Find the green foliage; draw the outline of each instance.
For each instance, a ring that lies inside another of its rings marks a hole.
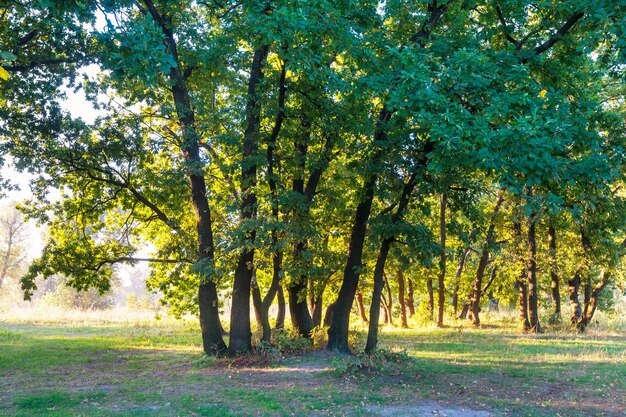
[[[306,279],[313,294],[334,298],[344,269],[355,209],[367,178],[375,178],[374,198],[361,265],[362,292],[366,292],[381,240],[394,239],[389,265],[403,270],[423,292],[424,280],[437,275],[438,195],[448,196],[446,257],[453,262],[467,248],[481,253],[491,221],[495,195],[503,195],[506,203],[494,219],[496,239],[488,249],[499,274],[489,290],[504,303],[516,299],[514,285],[529,258],[522,237],[513,234],[510,223],[535,223],[539,238],[539,272],[556,262],[560,279],[571,277],[579,265],[596,281],[602,269],[611,272],[611,281],[620,285],[626,215],[624,200],[624,65],[625,2],[579,0],[557,3],[518,1],[426,2],[380,1],[252,2],[177,2],[47,1],[8,2],[0,16],[0,159],[11,158],[19,171],[31,173],[33,198],[21,206],[26,216],[50,227],[50,239],[21,282],[28,299],[37,288],[38,277],[65,276],[75,290],[109,291],[117,263],[137,263],[138,254],[148,247],[152,269],[147,283],[176,316],[198,312],[198,285],[209,280],[217,286],[221,301],[232,293],[234,272],[243,253],[255,251],[251,267],[264,291],[271,285],[274,257],[281,255],[280,277],[285,286]],[[83,92],[100,113],[93,123],[73,118],[62,104],[68,88]],[[480,257],[471,254],[462,272],[444,276],[448,290],[458,285],[461,298],[469,295]],[[556,221],[561,245],[554,263],[546,253],[546,227]],[[256,50],[268,48],[252,98],[250,72]],[[412,177],[416,184],[403,213],[395,214],[404,185]],[[248,196],[251,213],[240,213]],[[547,274],[539,275],[540,287],[546,288]],[[591,244],[582,249],[583,233]],[[197,199],[206,199],[208,210]]]
[[[376,375],[396,375],[408,369],[415,360],[409,357],[406,351],[400,352],[394,352],[383,349],[380,349],[370,354],[363,353],[355,356],[339,357],[333,359],[333,365],[336,375],[350,378],[365,377]]]

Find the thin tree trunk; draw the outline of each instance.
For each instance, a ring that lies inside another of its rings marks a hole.
[[[439,263],[440,271],[438,277],[438,308],[437,327],[444,327],[445,288],[446,260],[447,259],[446,252],[446,219],[447,199],[447,195],[444,191],[441,196],[440,211],[440,258]]]
[[[597,308],[598,300],[600,293],[606,285],[609,275],[604,269],[601,273],[600,282],[592,288],[590,280],[588,280],[586,292],[584,310],[581,318],[577,325],[577,329],[582,332],[586,331],[587,326],[591,323]],[[587,297],[587,292],[589,293]]]
[[[365,309],[363,301],[363,296],[361,292],[357,291],[356,296],[357,309],[359,314],[359,316],[362,322],[367,324],[368,323],[368,319],[366,313],[365,314]]]
[[[312,314],[313,326],[316,327],[320,326],[322,322],[323,302],[323,290],[314,296],[313,303]]]
[[[255,191],[257,180],[257,165],[255,161],[259,141],[260,123],[260,106],[257,95],[257,88],[263,77],[263,67],[269,48],[265,45],[255,50],[248,84],[246,111],[247,126],[244,134],[243,149],[241,165],[241,191],[240,224],[244,226],[257,217],[257,197]],[[246,231],[246,243],[239,257],[236,268],[234,278],[231,311],[231,320],[229,354],[233,356],[251,348],[250,311],[250,287],[253,274],[254,254],[254,248],[252,244],[256,238],[256,230],[251,227]]]
[[[383,273],[385,284],[385,285],[387,292],[387,309],[389,318],[389,322],[392,326],[394,325],[393,320],[393,303],[392,292],[390,286],[389,281],[385,273]]]
[[[407,317],[406,305],[405,300],[405,282],[404,277],[402,272],[399,268],[397,272],[398,288],[398,301],[400,305],[401,323],[401,328],[408,328]]]
[[[256,322],[259,329],[264,329],[264,323],[262,311],[262,298],[260,289],[256,280],[256,274],[254,274],[251,284],[252,301],[254,312]]]
[[[458,294],[460,278],[468,255],[470,251],[469,247],[464,249],[464,250],[459,261],[459,264],[456,271],[454,281],[455,283],[453,291],[452,300],[452,305],[454,313],[454,316],[457,316],[458,306]]]
[[[6,232],[7,236],[6,248],[2,257],[2,266],[0,272],[0,289],[10,269],[14,268],[20,264],[24,259],[20,259],[12,260],[15,248],[21,240],[20,238],[21,232],[25,226],[25,222],[17,209],[13,208],[8,214],[8,217],[2,220],[2,225]]]
[[[557,272],[556,257],[557,252],[556,231],[553,222],[550,222],[548,229],[549,255],[549,264],[551,283],[551,291],[554,304],[554,317],[559,320],[561,316],[561,302],[559,280]]]
[[[467,319],[469,318],[468,315],[470,311],[471,303],[472,302],[468,302],[464,303],[461,309],[461,311],[458,317],[460,319]]]
[[[381,304],[383,316],[383,324],[385,325],[389,324],[389,317],[387,305],[387,300],[385,295],[381,292]]]
[[[543,331],[539,321],[538,310],[538,292],[536,274],[536,233],[535,229],[536,217],[536,213],[533,213],[528,219],[528,255],[527,262],[528,296],[528,314],[530,326],[530,331],[537,333],[541,333]],[[532,197],[532,189],[528,186],[526,192],[528,197]]]
[[[408,288],[407,295],[407,305],[409,316],[409,317],[413,317],[415,313],[415,308],[413,282],[412,280],[409,276],[407,279]]]
[[[434,315],[434,299],[433,286],[433,282],[432,278],[428,278],[427,283],[428,305],[427,305],[429,317],[429,321],[433,321]]]
[[[528,316],[527,302],[526,269],[526,265],[523,265],[517,278],[515,284],[518,291],[519,317],[524,331],[530,331],[530,324]],[[513,223],[513,235],[517,246],[521,246],[522,234],[522,223],[517,219]],[[517,204],[517,216],[519,214],[521,203],[518,199]],[[517,249],[519,253],[522,250]]]
[[[491,216],[488,229],[485,236],[484,246],[483,246],[473,286],[473,290],[471,302],[472,320],[472,324],[475,326],[480,326],[480,318],[479,314],[480,310],[480,303],[483,292],[482,291],[482,283],[486,268],[489,262],[490,253],[496,237],[495,231],[497,215],[504,200],[503,193],[499,193],[494,209]]]
[[[282,285],[279,285],[278,290],[278,308],[275,329],[284,329],[284,323],[286,311],[286,305],[285,301],[284,292]]]

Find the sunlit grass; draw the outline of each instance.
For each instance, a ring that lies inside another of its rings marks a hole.
[[[450,321],[444,329],[429,325],[404,329],[387,326],[381,329],[380,344],[383,349],[406,352],[411,361],[402,365],[398,374],[383,373],[353,378],[337,377],[332,369],[336,360],[325,356],[287,358],[270,368],[232,369],[204,357],[196,318],[178,321],[169,317],[155,318],[154,313],[119,310],[92,312],[41,311],[34,309],[19,314],[3,315],[0,322],[0,373],[9,389],[0,395],[0,415],[28,416],[33,415],[57,416],[78,415],[100,416],[251,415],[271,416],[306,415],[367,415],[367,404],[413,404],[423,399],[435,399],[477,407],[494,407],[508,412],[512,416],[596,416],[599,410],[613,416],[620,415],[617,407],[624,406],[626,363],[626,338],[612,328],[600,329],[584,334],[548,326],[543,335],[526,335],[511,326],[511,314],[491,315],[485,327],[478,329],[458,321]],[[356,326],[357,349],[362,349],[367,328]]]

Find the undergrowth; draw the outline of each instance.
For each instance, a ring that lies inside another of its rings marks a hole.
[[[333,360],[332,364],[336,374],[341,377],[354,378],[375,375],[399,375],[404,372],[415,363],[415,359],[409,356],[406,350],[400,352],[396,352],[383,349],[379,349],[373,353],[362,353],[352,356],[338,357]]]

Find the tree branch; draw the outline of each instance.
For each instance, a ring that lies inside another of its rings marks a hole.
[[[535,55],[538,55],[546,51],[556,44],[562,37],[566,35],[573,26],[584,16],[584,12],[577,12],[570,17],[560,29],[545,42],[534,49]]]

